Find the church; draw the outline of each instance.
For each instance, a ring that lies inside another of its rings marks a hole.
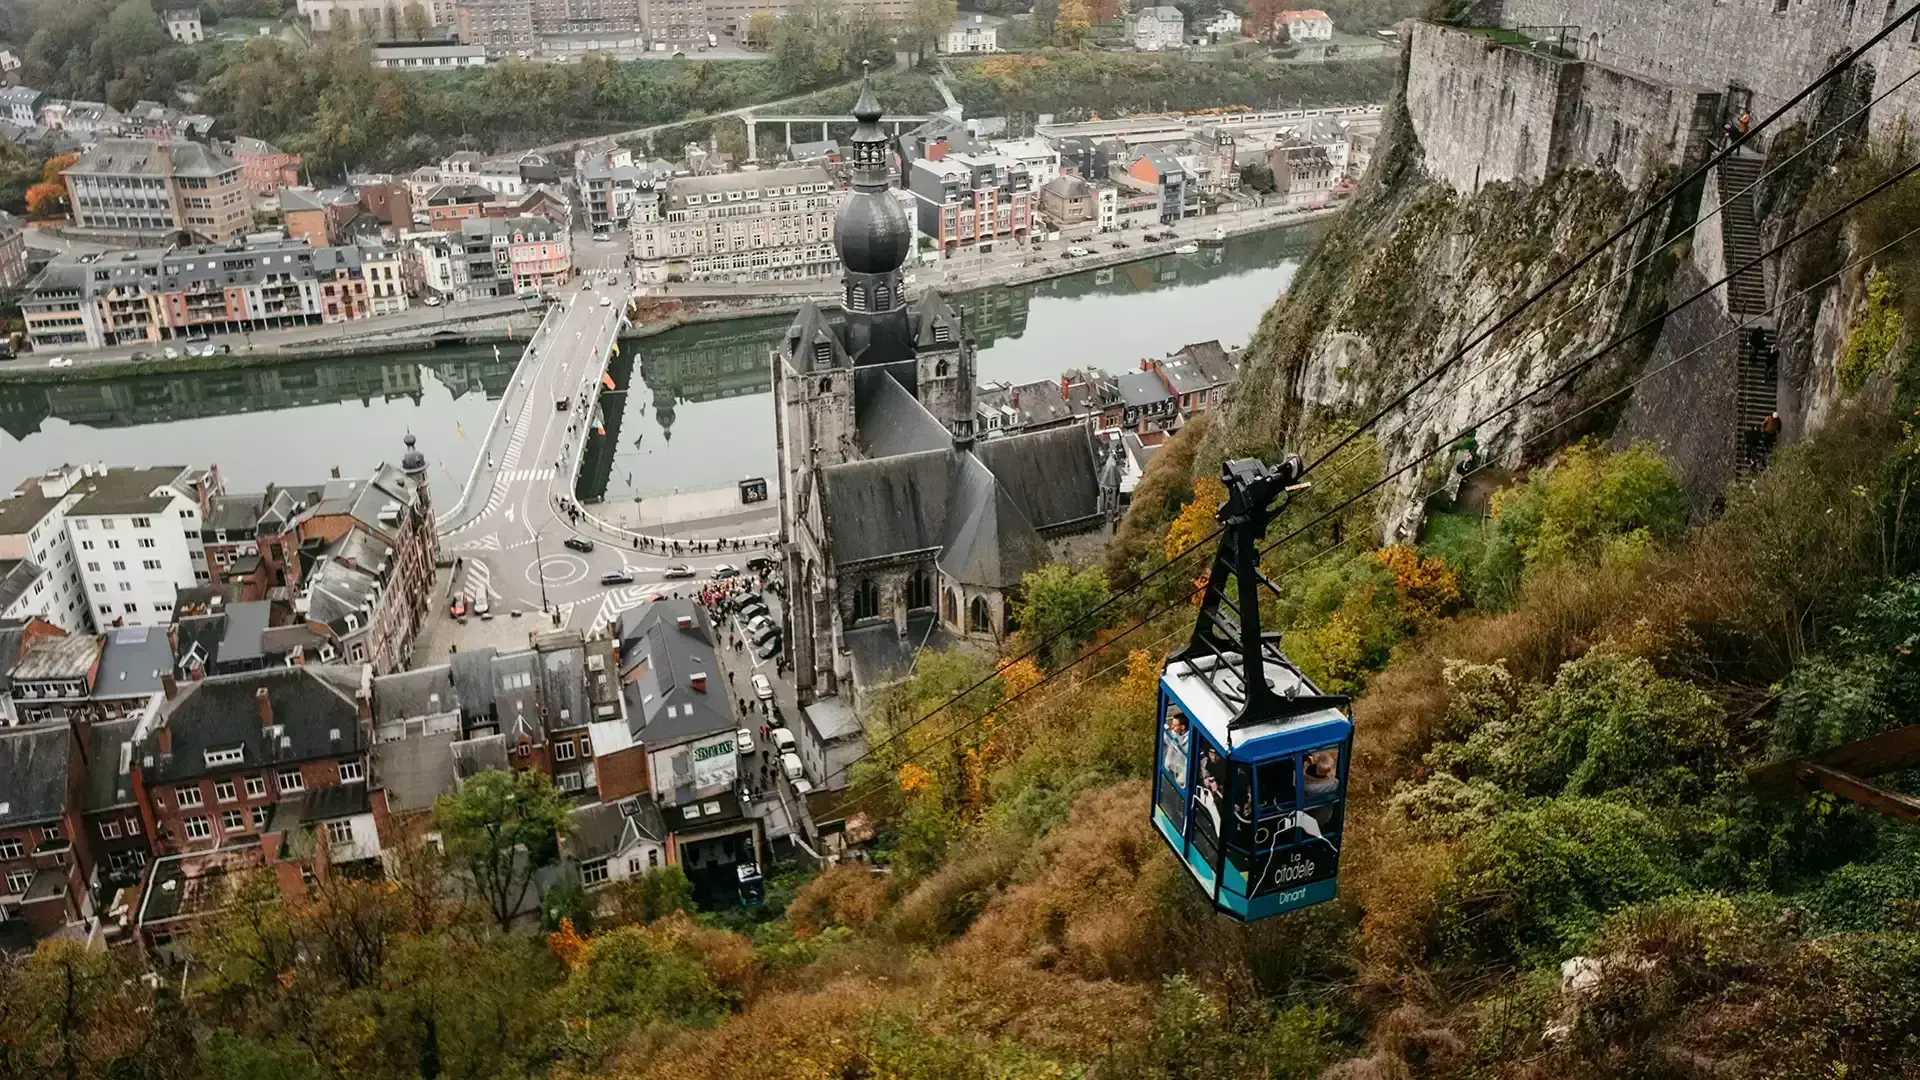
[[[782,528],[789,584],[790,654],[802,703],[843,693],[850,697],[905,677],[918,651],[970,641],[992,652],[1012,629],[1010,593],[1029,571],[1058,560],[1073,538],[1106,529],[1118,497],[1118,466],[1101,455],[1087,425],[988,439],[975,439],[975,343],[947,299],[931,291],[909,304],[903,279],[914,232],[889,182],[894,156],[870,85],[862,85],[850,149],[853,187],[835,221],[835,243],[844,269],[838,308],[806,303],[773,351]]]

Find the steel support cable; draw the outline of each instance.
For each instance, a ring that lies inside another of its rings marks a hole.
[[[1507,402],[1477,420],[1450,439],[1441,442],[1316,517],[1261,548],[1257,555],[1263,556],[1334,517],[1435,456],[1461,436],[1521,406],[1554,385],[1569,379],[1674,313],[1711,294],[1716,289],[1886,191],[1900,181],[1920,171],[1920,158],[1896,173],[1722,277],[1568,367],[1543,379],[1540,384]],[[1096,655],[1154,619],[1189,600],[1189,596],[1157,608],[1102,645],[1079,656],[1025,690],[989,708],[985,712],[906,756],[901,765],[975,726],[1002,709]],[[836,775],[894,742],[943,709],[945,703],[828,775]],[[1673,362],[1692,357],[1720,338],[1715,338]],[[948,700],[948,704],[995,677],[991,676]],[[1873,252],[1877,254],[1915,234],[1911,233]],[[1342,545],[1336,544],[1312,558],[1317,558]],[[1137,586],[1116,595],[1115,599],[1137,590]]]
[[[1670,200],[1684,187],[1729,156],[1751,137],[1775,121],[1848,67],[1899,26],[1920,13],[1920,4],[1916,4],[1885,26],[1865,43],[1853,50],[1785,103],[1674,186],[1548,283],[1537,290],[1492,326],[1487,328],[1376,412],[1359,427],[1344,436],[1307,466],[1302,475],[1324,463],[1421,388],[1440,376],[1467,352],[1476,347],[1560,285],[1638,225],[1656,209]],[[1125,596],[1139,589],[1197,550],[1215,540],[1223,530],[1216,528],[1160,566],[1150,571],[1126,590],[1121,591],[1009,662],[1030,658],[1066,636],[1088,620],[1105,611]],[[877,750],[897,740],[951,704],[983,686],[995,676],[988,676],[963,689],[869,751]],[[843,772],[848,766],[842,766],[823,777],[823,784]]]
[[[1752,126],[1667,190],[1607,237],[1471,340],[1374,413],[1368,419],[1307,465],[1303,475],[1311,472],[1371,428],[1413,394],[1443,374],[1473,348],[1478,347],[1566,281],[1604,251],[1644,223],[1651,215],[1761,132],[1852,65],[1897,28],[1920,13],[1920,4],[1916,4],[1888,23],[1758,123]]]

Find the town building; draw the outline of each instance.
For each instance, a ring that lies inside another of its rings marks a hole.
[[[777,20],[786,18],[790,12],[804,6],[797,0],[704,0],[706,28],[731,34],[744,33],[754,12],[767,11]],[[912,15],[913,0],[854,0],[847,5],[851,17],[869,19],[876,24],[897,26],[906,24]]]
[[[315,33],[339,32],[353,34],[383,42],[392,42],[401,37],[418,38],[424,35],[428,27],[452,28],[456,21],[453,0],[297,0],[296,11]]]
[[[378,45],[371,50],[373,67],[406,70],[445,70],[457,68],[486,66],[489,58],[486,49],[482,45],[439,42],[397,42]]]
[[[1006,435],[1074,425],[1088,425],[1119,397],[1115,378],[1096,368],[1067,370],[1056,380],[1039,380],[1022,384],[1002,383],[981,385],[976,392],[976,427],[982,438],[998,438]]]
[[[973,14],[958,18],[950,25],[940,43],[940,51],[949,54],[988,53],[998,52],[996,25],[987,24],[983,15]]]
[[[80,497],[64,511],[64,520],[96,626],[165,626],[172,621],[176,590],[192,587],[209,577],[199,529],[202,513],[220,487],[217,470],[167,466],[152,468],[104,468],[92,470],[77,480],[73,490]]]
[[[587,223],[596,233],[628,228],[640,201],[654,201],[657,215],[658,185],[664,176],[649,166],[633,163],[632,152],[608,139],[575,150],[573,181],[580,193]]]
[[[634,797],[615,803],[599,802],[574,809],[570,832],[561,839],[561,853],[574,867],[581,885],[588,890],[642,875],[669,863],[669,836],[662,813],[652,798]]]
[[[1243,35],[1243,21],[1240,15],[1230,9],[1222,8],[1205,25],[1204,29],[1210,41],[1215,42],[1239,40]]]
[[[1098,220],[1100,215],[1100,199],[1093,185],[1077,176],[1061,174],[1046,182],[1040,187],[1039,210],[1053,227],[1067,227]]]
[[[1132,45],[1140,51],[1158,51],[1181,48],[1185,43],[1185,27],[1184,16],[1176,6],[1153,6],[1140,9],[1134,16],[1132,26]]]
[[[18,920],[33,938],[49,936],[93,913],[86,887],[85,847],[79,842],[81,822],[73,812],[78,800],[72,797],[84,784],[84,773],[74,734],[63,724],[0,730],[0,782],[5,784],[5,798],[0,800],[0,927]]]
[[[841,692],[853,697],[904,677],[918,651],[970,641],[993,648],[1009,633],[1009,592],[1027,572],[1057,559],[1056,545],[1104,526],[1092,439],[1083,425],[985,441],[976,436],[974,341],[943,297],[933,292],[909,306],[902,281],[914,230],[890,189],[889,138],[880,125],[881,111],[868,85],[853,110],[858,124],[850,142],[855,189],[835,218],[835,237],[842,264],[842,304],[833,310],[806,301],[773,356],[781,481],[782,534],[791,593],[789,650],[803,707]]]
[[[565,285],[571,278],[571,237],[567,228],[542,215],[511,218],[473,217],[462,221],[457,231],[411,235],[407,254],[418,269],[414,276],[426,291],[452,301],[535,292]]]
[[[111,897],[120,889],[138,885],[140,873],[151,857],[152,849],[133,781],[134,739],[140,717],[136,715],[91,723],[85,730],[84,787],[79,807],[82,825],[78,833],[89,852],[92,871],[88,884],[96,911],[111,909]]]
[[[224,242],[243,235],[251,224],[251,214],[238,162],[197,143],[113,138],[102,141],[65,172],[76,228],[143,239],[160,239],[180,230],[198,237]]]
[[[37,634],[21,638],[6,677],[13,725],[52,725],[76,728],[96,713],[92,699],[99,674],[103,647],[102,639],[86,634]]]
[[[0,116],[12,123],[25,127],[32,127],[42,123],[41,108],[47,97],[43,92],[30,87],[17,85],[0,89]]]
[[[249,137],[241,137],[233,141],[226,149],[227,153],[240,167],[242,184],[255,195],[265,198],[273,197],[283,189],[297,185],[302,161],[301,155],[288,153],[266,141]]]
[[[539,46],[534,20],[534,0],[460,0],[455,11],[460,41],[484,48],[488,56],[529,55]]]
[[[1156,195],[1157,219],[1164,224],[1170,224],[1200,212],[1199,186],[1188,167],[1182,164],[1175,154],[1161,150],[1139,152],[1128,168],[1126,176],[1142,188]]]
[[[89,141],[112,134],[119,128],[121,113],[105,103],[74,99],[46,99],[41,108],[41,122],[51,130],[64,132],[78,139]]]
[[[1333,20],[1325,11],[1317,9],[1283,10],[1276,18],[1276,25],[1281,28],[1287,41],[1293,43],[1323,43],[1332,41],[1334,28]]]
[[[744,279],[765,280],[816,277],[833,271],[831,220],[840,197],[827,171],[815,165],[758,171],[673,178],[664,187],[658,215],[637,215],[631,228],[633,253],[645,272],[675,280]]]
[[[0,561],[14,564],[5,578],[21,590],[10,605],[0,606],[0,618],[41,618],[69,633],[85,631],[91,624],[91,606],[65,523],[65,513],[81,498],[79,483],[95,466],[67,465],[25,480],[0,501]]]
[[[411,657],[414,639],[430,613],[438,548],[424,459],[409,434],[401,466],[381,465],[370,479],[330,480],[299,523],[302,570],[299,594],[292,601],[293,614],[306,626],[311,651],[324,662],[364,663],[380,675],[402,668]]]
[[[1037,188],[1043,181],[1026,165],[1006,156],[990,152],[946,152],[946,143],[934,143],[929,156],[913,161],[903,184],[913,196],[919,233],[932,238],[938,251],[988,250],[999,241],[1023,243],[1031,228]]]
[[[29,337],[39,349],[86,349],[323,323],[327,315],[313,249],[304,239],[265,237],[222,248],[203,246],[111,252],[92,263],[54,262],[23,293],[21,305]]]
[[[163,16],[167,34],[173,41],[183,44],[195,44],[204,40],[204,35],[199,8],[168,9]]]

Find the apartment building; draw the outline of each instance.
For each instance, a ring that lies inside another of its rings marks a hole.
[[[426,463],[409,436],[400,468],[383,463],[371,478],[329,481],[298,523],[303,569],[299,595],[292,600],[293,613],[303,621],[321,660],[369,664],[374,672],[384,674],[404,667],[412,652],[413,641],[430,610],[438,549],[426,479]]]
[[[235,139],[227,148],[227,153],[240,167],[242,185],[259,197],[272,197],[284,188],[299,184],[299,172],[303,160],[301,155],[286,152],[266,141],[249,137]]]
[[[571,238],[566,227],[542,215],[507,218],[471,217],[460,222],[459,230],[409,235],[406,257],[413,262],[412,276],[433,294],[454,301],[557,288],[571,280]]]
[[[538,46],[535,24],[533,0],[460,0],[455,10],[460,39],[466,44],[482,46],[489,56],[530,55]]]
[[[400,253],[365,243],[347,246],[350,277],[365,277],[367,304],[341,305],[337,313],[329,313],[317,254],[337,249],[312,247],[303,239],[268,237],[244,243],[111,252],[92,263],[55,262],[28,286],[21,302],[28,335],[38,349],[90,349],[353,319],[404,308]],[[340,268],[329,265],[328,276],[335,279]]]
[[[752,14],[757,11],[768,11],[776,20],[785,18],[790,10],[797,6],[796,0],[705,0],[706,19],[708,28],[737,34],[744,31]],[[904,24],[912,15],[913,0],[854,0],[846,6],[858,14],[880,23]]]
[[[453,0],[297,0],[296,9],[312,31],[323,33],[336,30],[387,41],[417,33],[427,26],[452,27],[456,21]]]
[[[12,563],[12,568],[1,577],[18,582],[13,602],[0,606],[0,618],[41,618],[69,633],[84,631],[91,623],[91,607],[64,521],[65,511],[81,498],[75,488],[88,467],[68,465],[23,481],[0,501],[0,566]]]
[[[1046,177],[1037,177],[1028,164],[1009,156],[993,152],[969,153],[945,152],[945,144],[934,144],[935,155],[915,160],[907,173],[907,189],[913,195],[918,231],[934,239],[942,252],[986,247],[1001,240],[1023,241],[1031,227],[1033,211],[1037,208],[1038,188]]]
[[[840,264],[833,246],[833,223],[841,197],[827,170],[815,165],[763,171],[676,178],[666,184],[657,214],[636,214],[632,228],[633,253],[646,273],[684,280],[733,279],[793,279],[837,274]]]
[[[407,300],[402,285],[401,260],[397,251],[377,245],[346,245],[316,249],[313,254],[323,323],[345,322],[374,315],[389,314],[406,310]]]
[[[197,44],[205,40],[199,8],[168,9],[163,16],[168,36],[177,43],[186,44]]]
[[[112,138],[101,142],[64,172],[76,227],[109,233],[157,239],[177,230],[224,242],[246,233],[251,213],[239,163],[199,143]]]
[[[219,485],[217,471],[167,466],[155,468],[103,468],[91,470],[74,485],[79,497],[65,512],[65,523],[96,626],[164,626],[172,621],[176,591],[208,580],[204,545],[200,537],[201,514]]]
[[[0,922],[23,921],[33,937],[45,937],[92,912],[84,885],[86,873],[75,839],[81,824],[72,810],[79,800],[70,797],[83,783],[81,757],[74,745],[74,735],[64,724],[0,730],[0,777],[7,777],[7,797],[0,801]]]

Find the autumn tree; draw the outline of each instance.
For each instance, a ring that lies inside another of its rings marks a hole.
[[[763,49],[768,48],[774,37],[775,19],[770,11],[763,9],[753,11],[748,17],[742,40],[748,48]]]
[[[935,49],[957,17],[957,5],[955,0],[915,0],[908,19],[907,28],[916,50],[922,57]]]
[[[1077,571],[1056,562],[1026,574],[1015,608],[1023,649],[1038,647],[1037,658],[1041,666],[1052,669],[1076,655],[1084,644],[1091,639],[1101,623],[1092,614],[1108,600],[1110,593],[1104,571],[1092,567]]]
[[[1289,6],[1284,0],[1250,0],[1243,24],[1243,33],[1248,37],[1256,40],[1269,41],[1276,39],[1280,31],[1279,17],[1282,11],[1287,10]]]
[[[1088,0],[1060,0],[1054,24],[1054,40],[1063,45],[1078,45],[1091,27],[1092,22]]]
[[[501,771],[489,770],[471,779],[459,791],[442,795],[435,804],[434,817],[450,859],[503,930],[524,910],[537,871],[558,860],[557,837],[569,827],[570,811],[567,802],[545,775],[528,770]]]

